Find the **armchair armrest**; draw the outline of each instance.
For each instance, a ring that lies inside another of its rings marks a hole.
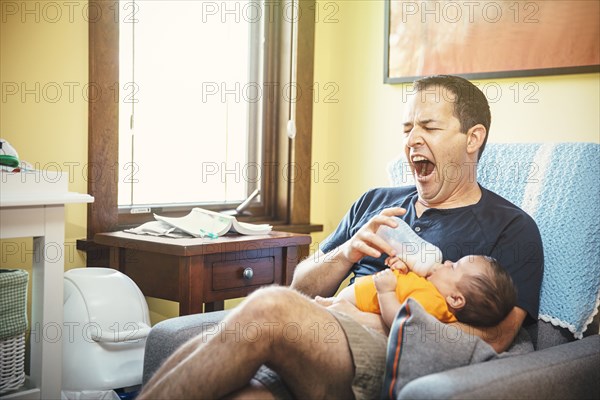
[[[429,375],[416,379],[405,386],[399,394],[399,399],[441,399],[548,398],[575,399],[597,398],[598,383],[600,379],[600,335],[594,335],[580,340],[521,355],[512,356]]]
[[[161,322],[152,327],[146,341],[143,367],[142,386],[146,383],[167,358],[181,346],[184,342],[208,329],[212,329],[226,316],[227,310],[207,313],[190,315],[169,319]]]

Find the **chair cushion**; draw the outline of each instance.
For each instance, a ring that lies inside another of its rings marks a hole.
[[[413,380],[423,376],[471,364],[479,363],[497,358],[498,356],[491,346],[478,337],[469,335],[455,326],[443,324],[427,312],[416,300],[409,298],[398,312],[390,329],[387,348],[386,361],[383,389],[380,398],[385,399],[394,399],[406,384]]]

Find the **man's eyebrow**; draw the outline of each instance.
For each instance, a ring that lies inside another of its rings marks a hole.
[[[433,123],[438,122],[437,120],[433,119],[422,119],[424,120],[420,120],[417,122],[421,125],[425,125],[429,123]]]
[[[422,119],[424,120],[419,120],[417,123],[420,125],[426,125],[430,123],[435,123],[440,121],[433,119]],[[404,127],[413,126],[413,122],[404,122],[403,125]]]

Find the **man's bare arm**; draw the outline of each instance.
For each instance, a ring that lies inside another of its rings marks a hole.
[[[380,257],[382,253],[394,256],[396,251],[380,237],[376,235],[376,231],[382,224],[395,228],[398,224],[392,217],[402,215],[406,212],[404,208],[394,207],[386,209],[363,225],[353,237],[341,246],[326,254],[319,251],[300,263],[295,270],[291,287],[311,297],[318,295],[325,297],[329,297],[333,295],[354,264],[365,256]]]
[[[363,326],[373,329],[387,336],[389,333],[389,328],[388,328],[379,314],[361,311],[349,301],[343,298],[337,297],[324,298],[316,297],[315,301],[319,304],[330,309],[347,315]]]
[[[478,336],[492,346],[497,353],[501,353],[509,348],[517,334],[527,314],[526,311],[518,307],[514,307],[512,311],[508,315],[501,323],[494,327],[488,328],[477,328],[459,322],[453,323],[466,332]]]
[[[293,276],[291,287],[311,297],[319,296],[330,297],[334,295],[340,284],[344,280],[353,264],[349,261],[345,259],[341,253],[340,248],[337,248],[326,254],[320,250],[303,261],[297,266]]]

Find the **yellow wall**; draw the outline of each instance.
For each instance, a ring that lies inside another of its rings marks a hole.
[[[399,117],[403,111],[402,100],[406,85],[383,85],[383,1],[364,0],[336,1],[325,0],[317,2],[318,20],[316,27],[315,80],[319,93],[315,100],[313,134],[313,162],[319,173],[312,189],[312,222],[324,224],[324,232],[313,235],[316,243],[333,229],[352,202],[366,189],[387,184],[386,164],[401,151]],[[84,90],[88,77],[87,2],[20,2],[0,0],[0,81],[3,87],[0,102],[0,136],[15,145],[23,159],[42,167],[58,167],[72,173],[70,191],[86,192],[85,166],[87,161],[87,96]],[[481,83],[501,90],[499,100],[492,104],[493,120],[490,141],[599,141],[600,80],[598,74],[536,78],[513,78]],[[81,254],[75,250],[75,239],[86,237],[86,206],[68,205],[66,213],[67,269],[85,265]],[[0,267],[18,267],[32,264],[27,256],[28,242],[18,243],[25,252],[8,258],[4,252],[0,258]],[[153,321],[174,315],[176,308],[174,303],[150,300]],[[536,103],[525,103],[525,95],[532,91],[528,83],[534,85]],[[514,100],[515,88],[520,90],[520,99]],[[34,91],[22,99],[23,89]],[[6,90],[14,90],[16,84],[19,93],[9,94]],[[57,15],[56,4],[62,15]],[[58,96],[56,87],[63,91]]]
[[[84,2],[69,4],[73,11],[70,19],[69,9],[60,2],[19,2],[0,0],[0,80],[1,84],[0,111],[0,136],[10,142],[17,150],[21,159],[29,162],[40,169],[71,171],[69,191],[86,192],[85,167],[87,160],[87,103],[82,90],[88,79],[87,41],[88,37],[87,24],[82,15]],[[68,268],[85,264],[82,256],[75,248],[75,240],[86,236],[86,205],[67,205],[66,210],[66,241],[65,262]],[[17,245],[23,250],[16,259],[7,259],[6,251],[13,248],[2,245],[3,255],[0,259],[1,267],[11,267],[31,264],[31,241],[22,241]]]
[[[88,79],[87,40],[87,23],[82,16],[82,5],[88,2],[72,3],[73,13],[71,19],[67,8],[55,7],[65,3],[39,2],[20,2],[0,0],[0,137],[9,141],[17,150],[21,159],[29,162],[36,168],[70,172],[69,191],[86,193],[87,187],[84,168],[87,161],[87,102],[81,92]],[[86,205],[67,205],[65,209],[66,226],[64,259],[66,269],[85,265],[83,254],[76,250],[75,241],[86,236]],[[0,242],[0,268],[22,268],[31,272],[33,242],[29,239],[6,239]],[[28,293],[31,294],[31,278]]]

